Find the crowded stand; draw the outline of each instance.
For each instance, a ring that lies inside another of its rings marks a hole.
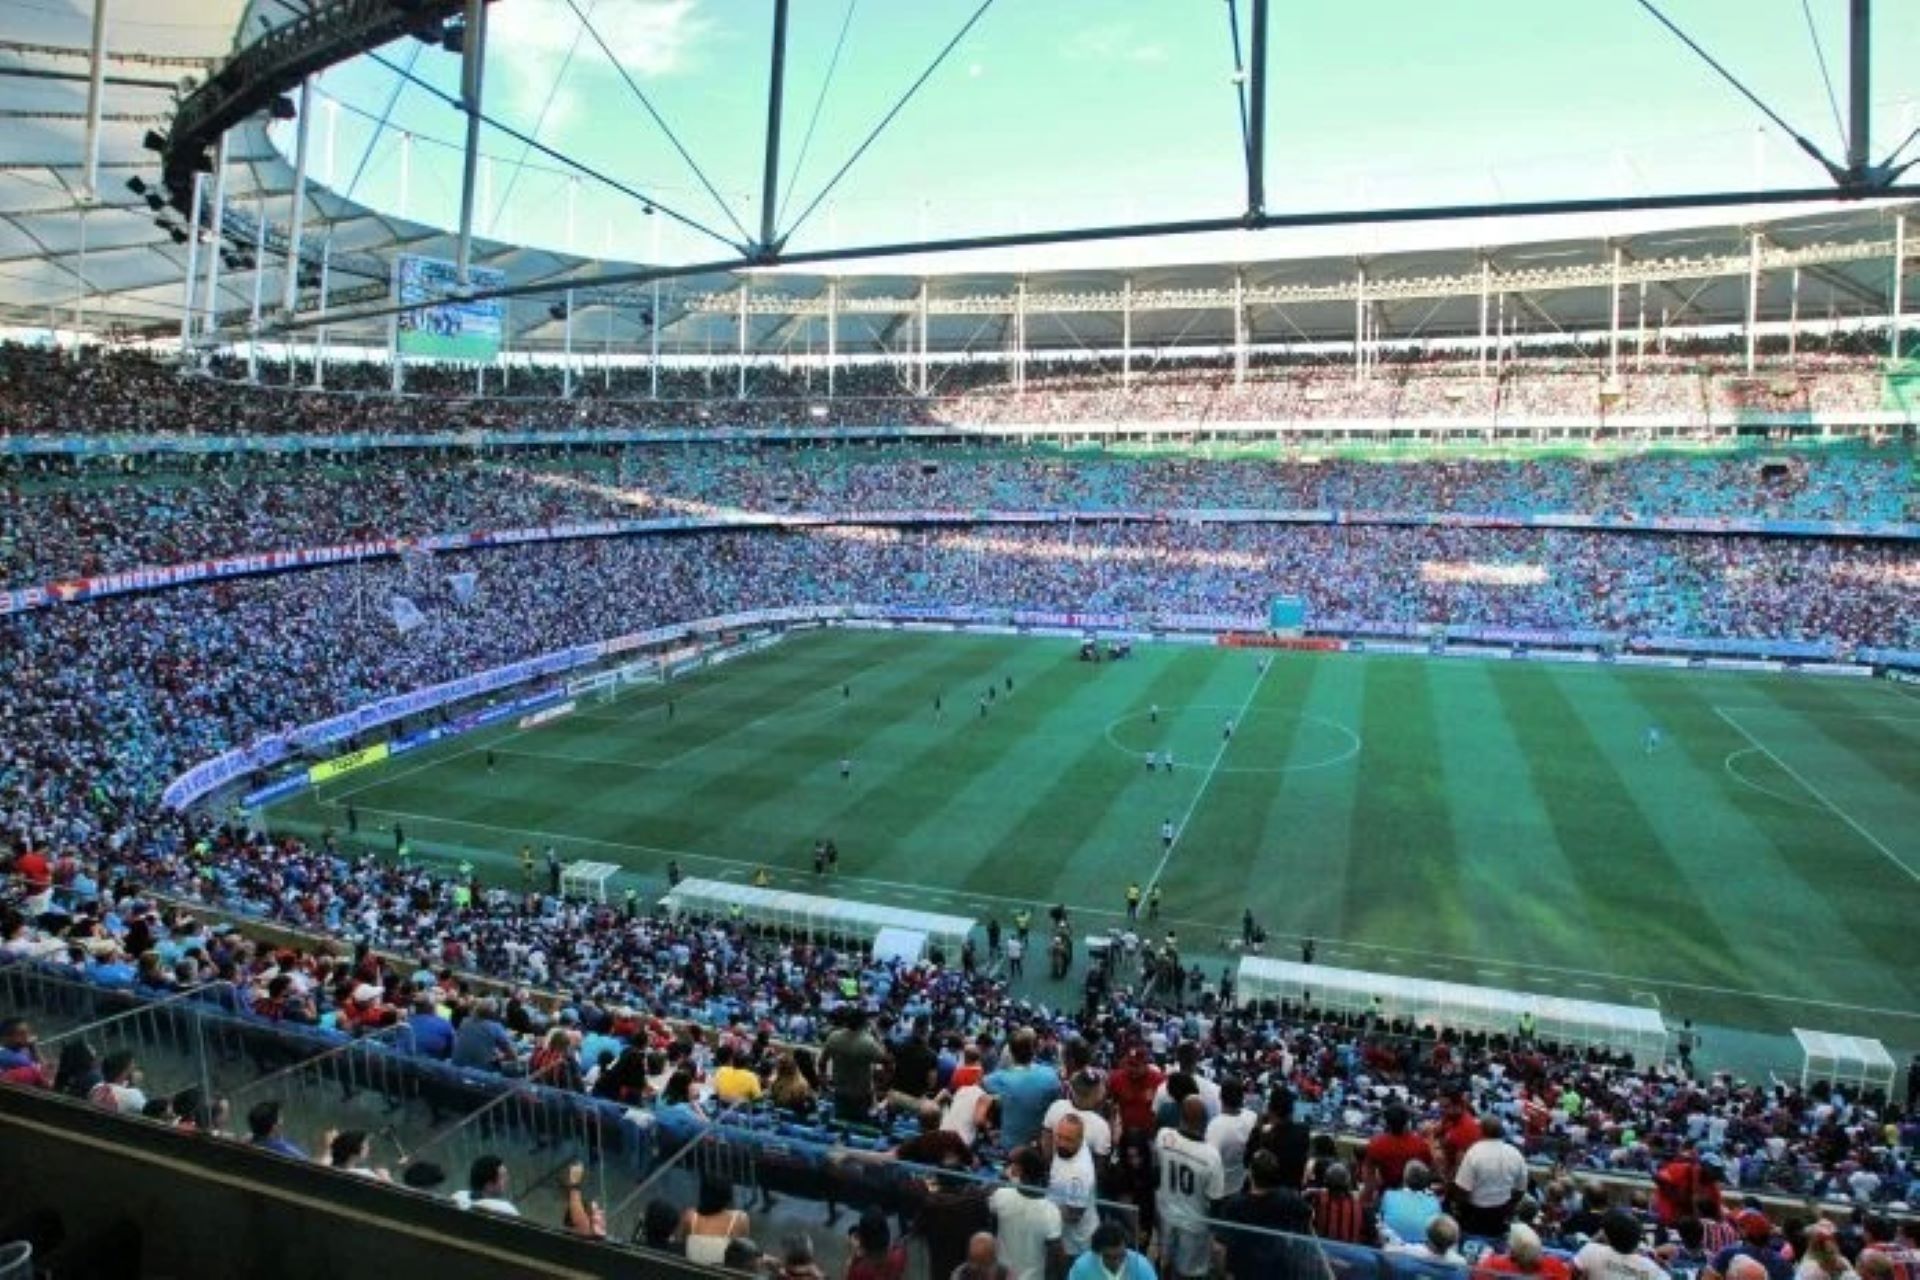
[[[14,586],[227,556],[370,540],[730,512],[861,516],[918,512],[1153,512],[1249,509],[1341,512],[1354,521],[1381,514],[1504,517],[1563,515],[1627,522],[1666,518],[1900,522],[1920,514],[1911,453],[1895,449],[1454,459],[1421,456],[1390,465],[1347,458],[1060,453],[888,446],[769,449],[637,446],[617,449],[531,449],[484,460],[421,451],[376,461],[350,452],[313,458],[127,459],[62,469],[35,463],[22,468],[0,494],[0,586]]]
[[[1361,380],[1345,365],[1316,357],[1252,359],[1243,382],[1224,358],[1155,360],[1123,382],[1112,361],[1031,358],[1019,385],[1003,358],[942,365],[923,397],[912,392],[914,371],[906,364],[856,364],[837,372],[831,397],[822,369],[750,361],[744,397],[735,370],[715,366],[663,369],[657,382],[646,366],[582,370],[569,384],[553,366],[501,366],[480,383],[468,368],[409,365],[407,395],[392,396],[389,366],[351,361],[327,366],[327,391],[306,390],[312,366],[300,363],[265,369],[257,385],[245,381],[245,365],[225,358],[190,372],[134,350],[56,349],[0,343],[0,433],[11,435],[171,434],[258,435],[603,428],[779,428],[1039,425],[1065,428],[1114,422],[1167,423],[1193,431],[1230,422],[1402,421],[1565,420],[1587,424],[1609,417],[1690,426],[1790,414],[1871,412],[1885,408],[1884,361],[1867,354],[1809,353],[1750,377],[1741,363],[1713,351],[1642,358],[1616,376],[1592,351],[1516,355],[1484,370],[1473,358],[1387,360]]]
[[[1915,1193],[1918,1098],[1742,1081],[1512,1034],[1487,1036],[1268,1003],[1245,1007],[1172,944],[1125,947],[1118,972],[1079,991],[1016,980],[1007,942],[1074,936],[1066,914],[996,920],[958,955],[880,960],[844,939],[796,939],[729,919],[667,918],[637,903],[565,901],[558,887],[368,853],[365,844],[276,836],[158,802],[168,781],[212,755],[378,699],[566,647],[752,606],[879,604],[905,608],[1260,617],[1276,594],[1297,595],[1324,629],[1472,628],[1920,649],[1920,558],[1905,540],[1446,525],[1221,523],[1156,518],[1203,509],[1899,521],[1914,518],[1912,457],[1901,452],[1361,462],[1348,459],[1119,457],[901,448],[780,452],[631,448],[473,458],[423,453],[376,465],[353,456],[14,474],[0,509],[0,562],[10,585],[278,547],[704,512],[1144,511],[1133,521],[832,527],[588,539],[366,561],[23,611],[0,619],[0,811],[7,879],[0,948],[5,963],[156,1003],[216,985],[220,1014],[264,1034],[371,1043],[402,1029],[409,1060],[605,1103],[663,1158],[732,1125],[806,1151],[813,1196],[883,1206],[925,1243],[935,1276],[1138,1275],[1136,1251],[1153,1252],[1164,1276],[1310,1274],[1255,1226],[1318,1237],[1318,1248],[1384,1248],[1407,1265],[1546,1275],[1896,1280],[1920,1266],[1913,1226],[1891,1226]],[[8,432],[369,430],[365,403],[193,378],[127,354],[76,358],[0,348],[0,423]],[[1170,418],[1321,412],[1339,384],[1341,412],[1414,416],[1460,404],[1411,364],[1371,385],[1263,363],[1246,389],[1214,369],[1145,377],[1124,411]],[[43,1061],[26,1021],[0,1027],[0,1069],[9,1081],[306,1159],[271,1107],[228,1115],[217,1098],[146,1097],[132,1057]],[[803,1239],[751,1259],[749,1216],[715,1179],[687,1202],[647,1208],[646,1240],[697,1261],[799,1276],[823,1274]],[[942,402],[971,421],[1051,421],[1118,412],[1110,376],[1061,370],[1056,390],[1011,398],[984,381]],[[434,399],[380,402],[382,427],[437,430],[601,421],[592,393],[573,405]],[[728,423],[740,403],[771,425],[802,403],[789,375],[764,399],[617,403],[614,422],[681,423],[690,402]],[[508,1165],[492,1154],[456,1171],[463,1209],[517,1213]],[[856,1227],[845,1275],[900,1276],[887,1214]],[[1674,370],[1648,407],[1737,396],[1731,376]],[[332,1169],[374,1177],[364,1131],[345,1129],[315,1149]],[[1756,1195],[1848,1201],[1855,1212],[1769,1219]],[[570,1174],[560,1220],[583,1235],[607,1229]],[[1199,1199],[1157,1187],[1155,1158],[1200,1170]],[[1577,397],[1543,374],[1510,403],[1565,406]],[[899,395],[874,400],[875,419],[928,408]],[[416,611],[397,637],[396,596]]]

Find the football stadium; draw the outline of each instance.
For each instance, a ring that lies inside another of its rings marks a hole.
[[[1482,1280],[1908,1280],[1920,1272],[1920,288],[1920,8],[1852,0],[1742,7],[1646,0],[1547,14],[1522,0],[1283,7],[1266,0],[141,0],[0,5],[0,1276],[716,1275],[863,1280]]]

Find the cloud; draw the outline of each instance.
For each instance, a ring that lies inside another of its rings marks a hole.
[[[1166,61],[1169,55],[1166,46],[1160,41],[1142,38],[1136,24],[1130,20],[1080,28],[1066,43],[1064,51],[1067,58],[1084,61],[1142,63],[1158,63]]]
[[[547,113],[546,129],[554,130],[574,115],[599,77],[616,75],[592,37],[584,34],[567,0],[515,0],[489,8],[489,44],[498,61],[489,58],[504,96],[516,118],[530,125],[546,100],[577,39],[579,47]],[[695,64],[695,48],[710,26],[699,0],[575,0],[621,67],[641,84],[682,73]]]

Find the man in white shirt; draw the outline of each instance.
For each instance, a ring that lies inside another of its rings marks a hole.
[[[952,1092],[942,1119],[941,1128],[957,1134],[971,1148],[977,1147],[981,1129],[993,1101],[980,1084],[968,1084]]]
[[[1048,1199],[1059,1208],[1062,1222],[1062,1250],[1071,1262],[1090,1248],[1099,1217],[1096,1205],[1096,1168],[1086,1140],[1085,1129],[1079,1116],[1068,1115],[1062,1118],[1053,1136],[1053,1152],[1048,1181]]]
[[[1488,1113],[1480,1121],[1481,1138],[1464,1153],[1454,1177],[1455,1198],[1460,1226],[1467,1235],[1498,1237],[1506,1235],[1512,1211],[1528,1190],[1527,1166],[1522,1152],[1504,1140],[1504,1125],[1498,1117]]]
[[[1238,1195],[1244,1188],[1246,1179],[1246,1147],[1258,1117],[1244,1109],[1244,1087],[1239,1080],[1229,1079],[1220,1086],[1220,1113],[1211,1119],[1206,1130],[1205,1141],[1221,1155],[1226,1196]]]
[[[1057,1143],[1059,1123],[1069,1117],[1077,1117],[1082,1126],[1086,1146],[1096,1161],[1107,1158],[1112,1148],[1111,1126],[1099,1110],[1104,1096],[1104,1086],[1100,1077],[1089,1069],[1075,1074],[1068,1082],[1069,1097],[1060,1099],[1050,1105],[1043,1119],[1043,1134],[1051,1136]]]
[[[1047,1161],[1035,1147],[1021,1147],[1009,1161],[1006,1172],[1013,1185],[996,1189],[988,1198],[987,1207],[995,1222],[1001,1263],[1008,1269],[1012,1280],[1046,1280],[1061,1254],[1063,1226],[1060,1210],[1043,1194],[1048,1175]]]
[[[1182,1100],[1179,1128],[1160,1130],[1154,1141],[1158,1179],[1155,1206],[1165,1233],[1165,1254],[1169,1272],[1176,1277],[1198,1278],[1207,1276],[1211,1267],[1211,1238],[1205,1223],[1214,1202],[1224,1197],[1225,1185],[1220,1154],[1203,1139],[1208,1122],[1206,1103],[1197,1095],[1191,1095]]]
[[[504,1161],[497,1155],[486,1154],[475,1159],[470,1168],[469,1189],[455,1192],[451,1198],[454,1204],[463,1209],[478,1210],[517,1217],[520,1211],[508,1198],[509,1177]]]

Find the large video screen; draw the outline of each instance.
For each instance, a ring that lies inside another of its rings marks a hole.
[[[419,307],[399,314],[396,331],[397,355],[451,361],[490,363],[498,358],[503,336],[505,305],[503,300],[466,301],[456,296],[457,268],[454,262],[404,254],[394,262],[394,294],[399,305]],[[469,276],[471,291],[484,291],[506,285],[505,272],[471,266]]]

